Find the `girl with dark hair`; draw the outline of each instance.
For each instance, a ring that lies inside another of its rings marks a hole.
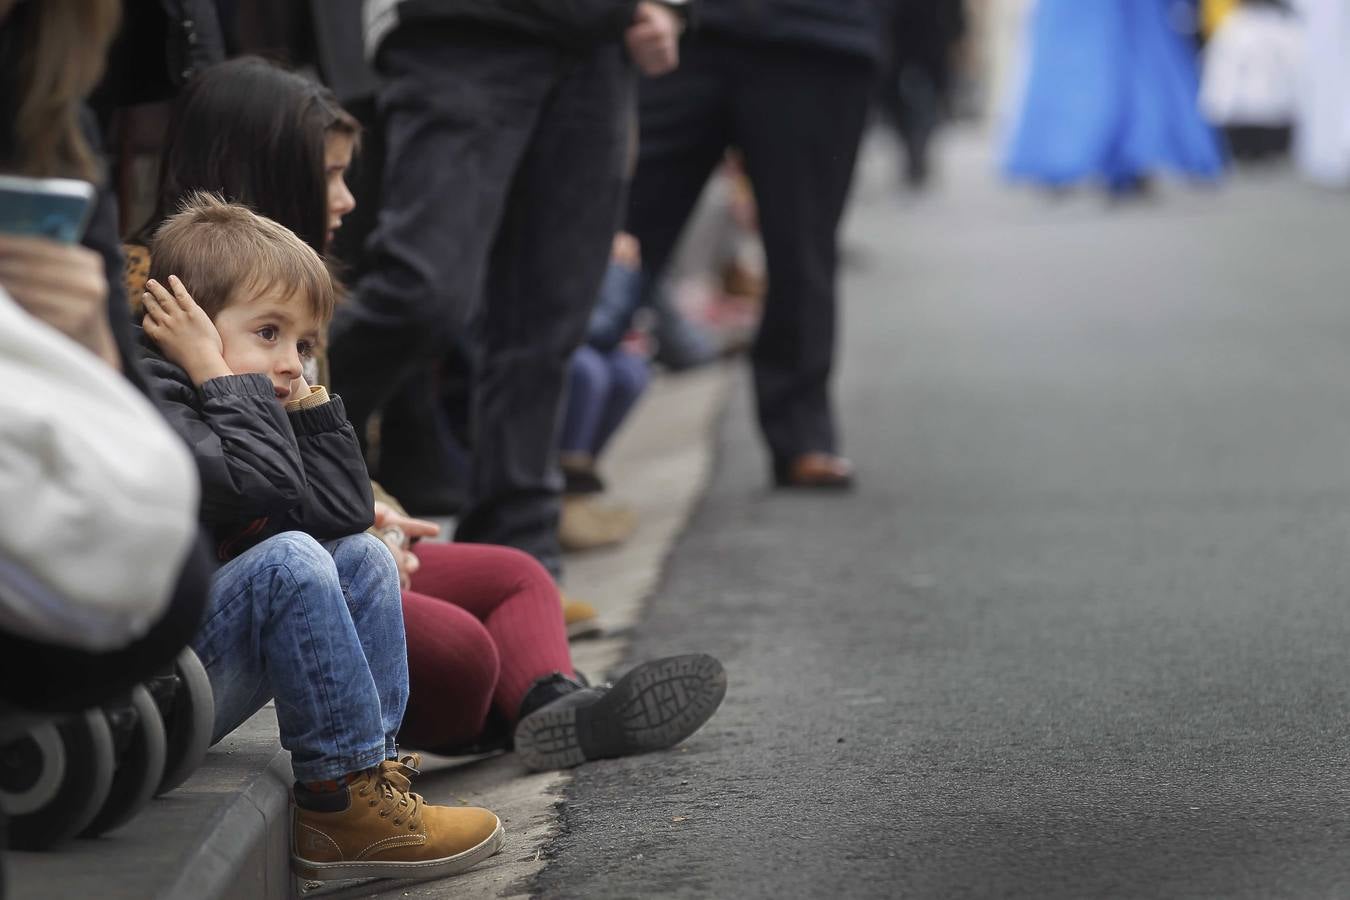
[[[157,207],[143,234],[148,236],[164,219],[176,212],[181,197],[205,185],[226,197],[286,225],[321,255],[327,250],[342,216],[356,206],[342,178],[358,142],[360,127],[354,118],[339,106],[333,94],[319,83],[255,57],[241,57],[218,65],[186,85],[174,104],[162,157]]]
[[[725,692],[725,673],[712,657],[691,655],[643,663],[611,688],[585,686],[573,672],[557,587],[546,570],[530,556],[512,548],[488,545],[415,542],[440,531],[434,523],[409,518],[390,497],[377,496],[375,531],[390,546],[403,578],[410,690],[399,743],[439,752],[509,747],[513,741],[521,760],[532,769],[568,766],[590,759],[670,747],[696,731],[716,710]],[[358,137],[355,123],[325,88],[263,61],[244,58],[210,67],[189,84],[176,102],[162,168],[157,217],[173,212],[184,192],[214,190],[290,228],[317,249],[326,247],[354,202],[342,179]],[[644,715],[639,693],[679,682],[657,713]]]

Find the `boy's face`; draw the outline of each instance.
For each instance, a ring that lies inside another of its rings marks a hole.
[[[233,299],[215,317],[214,322],[221,338],[224,360],[234,374],[262,373],[271,379],[279,401],[285,401],[290,396],[292,382],[301,377],[303,364],[314,354],[319,337],[320,326],[305,297],[274,287],[256,296]]]

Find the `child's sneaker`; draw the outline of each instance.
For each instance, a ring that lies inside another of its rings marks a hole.
[[[382,762],[378,768],[360,773],[345,789],[323,794],[304,792],[294,811],[292,867],[300,877],[319,881],[384,877],[407,879],[433,879],[462,872],[496,853],[503,845],[504,831],[498,816],[483,808],[429,806],[420,795],[410,791],[410,776],[416,773],[417,756]]]
[[[515,732],[515,752],[526,768],[541,770],[571,767],[588,760],[617,757],[667,748],[689,737],[711,717],[724,698],[727,686],[725,670],[717,659],[704,654],[690,654],[647,662],[633,669],[612,686],[586,687],[560,675],[540,680],[526,696]]]

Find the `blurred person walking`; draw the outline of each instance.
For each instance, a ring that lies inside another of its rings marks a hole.
[[[1245,0],[1220,21],[1206,44],[1200,99],[1202,110],[1210,122],[1224,129],[1232,155],[1239,160],[1263,160],[1283,156],[1289,148],[1292,125],[1297,113],[1299,88],[1303,67],[1305,37],[1301,25],[1280,0]]]
[[[545,4],[498,5],[474,0],[373,0],[366,5],[366,44],[383,79],[378,102],[386,146],[382,207],[368,247],[370,267],[333,323],[330,358],[333,379],[359,432],[407,378],[427,367],[476,316],[472,467],[469,504],[455,534],[458,540],[514,546],[536,556],[556,577],[561,571],[557,529],[561,483],[556,454],[558,417],[569,360],[583,339],[618,219],[631,110],[631,60],[645,75],[666,73],[677,64],[676,38],[682,23],[672,1],[584,0],[548,9]]]
[[[1342,0],[1300,0],[1296,5],[1303,20],[1306,39],[1304,65],[1295,134],[1295,157],[1300,170],[1310,180],[1331,187],[1350,186],[1350,5]]]
[[[1172,23],[1177,4],[1174,0],[1136,0],[1106,3],[1077,0],[1040,0],[1030,19],[1025,79],[1002,165],[1008,178],[1059,188],[1092,181],[1102,182],[1116,196],[1141,191],[1150,176],[1164,169],[1201,180],[1217,179],[1224,167],[1217,137],[1199,114],[1198,77],[1194,48]]]
[[[640,90],[641,146],[630,197],[627,229],[640,240],[647,269],[647,291],[654,291],[703,186],[729,146],[739,147],[758,203],[769,279],[763,320],[751,354],[760,427],[769,450],[774,483],[782,487],[841,488],[853,485],[853,465],[837,454],[838,442],[828,390],[835,352],[837,231],[844,208],[880,53],[881,15],[873,0],[705,0],[699,5],[699,31],[684,38],[679,71],[644,83]]]
[[[952,86],[954,49],[966,32],[965,0],[892,0],[888,52],[883,80],[883,99],[904,150],[902,177],[907,186],[917,189],[926,185],[930,172],[930,142],[946,112]]]

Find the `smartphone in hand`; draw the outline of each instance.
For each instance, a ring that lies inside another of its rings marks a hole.
[[[94,204],[95,190],[92,184],[81,180],[64,178],[37,178],[22,176],[0,175],[0,233],[23,236],[42,237],[73,244],[82,238]]]

